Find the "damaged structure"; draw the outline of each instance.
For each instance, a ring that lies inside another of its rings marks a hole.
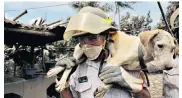
[[[46,21],[41,19],[38,26],[34,24],[36,24],[37,20],[31,25],[26,25],[16,22],[16,20],[28,12],[26,11],[25,11],[19,15],[12,21],[13,20],[4,19],[4,44],[8,46],[14,46],[16,47],[11,49],[13,50],[12,55],[7,58],[7,60],[11,60],[14,68],[10,71],[5,72],[4,77],[4,98],[52,98],[54,97],[59,98],[60,95],[54,89],[55,83],[55,77],[49,78],[46,77],[46,73],[49,68],[53,67],[55,63],[56,62],[44,62],[44,52],[43,54],[44,49],[43,49],[47,43],[51,43],[56,41],[63,40],[63,34],[65,30],[65,26],[59,26],[60,24],[56,26],[52,27],[49,27],[49,26],[59,22],[55,22],[48,24],[42,24]],[[35,48],[37,48],[38,46],[40,50],[39,54],[41,55],[41,61],[42,62],[37,65],[35,64],[36,54]],[[26,46],[30,47],[30,51],[26,51],[26,49],[21,49],[21,46]],[[16,70],[19,66],[21,75],[17,74]],[[25,61],[29,63],[24,63]]]

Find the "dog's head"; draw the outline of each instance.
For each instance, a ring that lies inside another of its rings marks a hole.
[[[147,55],[148,53],[152,58],[154,60],[149,63],[156,67],[160,70],[171,69],[173,66],[172,62],[175,56],[174,56],[176,52],[175,53],[177,46],[175,40],[171,35],[171,34],[163,30],[158,29],[156,30],[147,31],[140,33],[140,35],[139,36],[142,43],[147,51]]]

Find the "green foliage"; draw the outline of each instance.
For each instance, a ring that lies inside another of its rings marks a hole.
[[[121,1],[123,2],[119,1],[121,2],[117,1],[116,0],[116,5],[118,5],[118,7],[122,8],[126,8],[133,9],[132,6],[132,5],[136,3],[137,2],[125,2]]]
[[[124,16],[121,16],[120,23],[120,27],[122,28],[119,28],[123,31],[129,31],[135,33],[138,31],[139,32],[140,32],[149,27],[150,27],[150,24],[152,21],[150,14],[150,10],[145,17],[144,15],[138,16],[140,15],[135,16],[131,16],[130,13],[128,13]]]
[[[165,13],[164,11],[166,19],[169,24],[170,22],[170,18],[172,14],[175,10],[177,8],[179,8],[179,2],[177,1],[176,1],[167,2],[170,4],[167,6],[167,10]],[[166,26],[164,21],[161,15],[161,18],[159,22],[157,23],[156,28],[165,29],[165,25]],[[179,18],[177,18],[175,22],[178,27],[179,25]]]
[[[88,6],[95,7],[102,9],[103,11],[108,12],[113,11],[113,6],[108,4],[109,3],[101,4],[100,2],[92,1],[87,2],[81,1],[75,1],[77,2],[73,2],[71,6],[78,11],[84,7]]]

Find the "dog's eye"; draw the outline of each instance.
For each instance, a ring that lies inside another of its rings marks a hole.
[[[159,48],[163,48],[165,46],[162,45],[158,45]]]
[[[173,52],[175,49],[176,48],[172,48],[171,52]]]

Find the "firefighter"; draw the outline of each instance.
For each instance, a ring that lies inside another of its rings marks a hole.
[[[123,78],[122,74],[123,70],[120,70],[120,66],[110,66],[104,67],[106,64],[106,59],[107,59],[111,56],[108,49],[108,44],[110,40],[109,36],[113,31],[117,31],[118,29],[113,26],[112,25],[112,20],[109,18],[107,16],[102,10],[98,8],[88,7],[84,7],[75,15],[71,17],[71,18],[64,34],[64,38],[65,40],[69,40],[70,38],[74,38],[78,39],[79,42],[78,47],[80,47],[83,53],[83,56],[78,53],[74,54],[74,55],[79,56],[82,56],[77,59],[77,63],[79,60],[78,66],[75,72],[70,76],[69,81],[70,89],[74,98],[92,98],[96,97],[94,93],[97,93],[96,89],[101,85],[102,81],[104,81],[104,83],[109,84],[111,83],[115,85],[104,95],[104,98],[131,98],[132,96],[131,92],[135,93],[137,95],[141,91],[143,87],[143,83],[139,84],[140,88],[133,87],[133,84],[128,84],[132,82],[128,82],[125,78]],[[70,58],[66,58],[58,61],[63,63],[60,63],[68,68],[69,68],[75,65],[74,60]],[[113,74],[113,73],[117,73],[118,74]],[[139,92],[134,92],[134,91],[138,91]],[[149,98],[147,97],[142,97],[145,98]]]

